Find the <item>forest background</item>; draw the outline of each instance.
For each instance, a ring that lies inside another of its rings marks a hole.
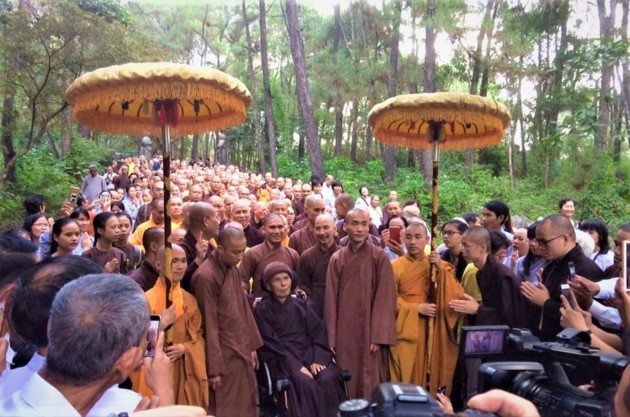
[[[340,1],[250,0],[232,1],[0,0],[0,87],[3,92],[2,106],[0,180],[0,228],[21,224],[23,196],[39,192],[47,198],[49,212],[56,213],[71,186],[79,185],[91,162],[105,167],[112,159],[138,154],[141,138],[100,134],[75,124],[63,92],[77,76],[100,67],[127,62],[166,61],[214,67],[243,80],[255,98],[244,124],[226,131],[186,137],[173,142],[173,152],[179,159],[214,159],[221,154],[243,169],[308,180],[311,174],[334,174],[354,196],[363,183],[385,200],[390,189],[397,189],[402,199],[418,198],[424,213],[430,213],[430,154],[383,146],[374,140],[366,119],[372,106],[396,94],[439,91],[460,91],[492,97],[508,106],[513,118],[500,145],[486,149],[442,153],[440,159],[440,221],[468,211],[479,211],[489,199],[505,199],[513,213],[530,219],[556,212],[559,197],[571,196],[577,203],[576,218],[604,218],[612,228],[630,220],[630,78],[628,34],[629,0],[358,0]],[[162,145],[153,137],[153,151]]]

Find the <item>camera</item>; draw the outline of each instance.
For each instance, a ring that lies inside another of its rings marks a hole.
[[[625,356],[604,354],[590,346],[590,334],[570,328],[558,334],[555,342],[542,342],[528,330],[518,329],[511,330],[506,326],[463,327],[464,357],[505,358],[517,359],[513,361],[487,362],[482,364],[478,372],[480,393],[496,388],[511,392],[534,403],[540,411],[542,417],[581,416],[597,417],[602,416],[614,416],[612,401],[619,381],[630,360]],[[578,386],[593,383],[592,391],[579,389]]]
[[[511,329],[507,326],[466,326],[462,328],[461,355],[466,358],[482,358],[486,361],[478,369],[479,393],[498,388],[526,399],[536,405],[542,417],[562,417],[566,416],[595,417],[615,416],[612,401],[619,381],[630,359],[625,356],[604,354],[590,346],[590,334],[573,329],[566,329],[557,335],[556,342],[542,342],[527,329]],[[436,417],[445,415],[434,398],[423,387],[402,383],[383,383],[375,389],[370,400],[354,399],[343,402],[339,408],[338,417]],[[471,417],[494,416],[488,413],[468,409],[458,415]],[[593,391],[577,388],[582,384],[588,384],[593,381]],[[488,360],[508,358],[514,360],[492,362]]]

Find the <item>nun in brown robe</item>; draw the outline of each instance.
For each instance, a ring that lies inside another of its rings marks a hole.
[[[257,384],[254,370],[259,366],[256,351],[263,344],[241,284],[240,274],[236,266],[241,260],[246,247],[246,240],[243,232],[234,228],[226,228],[219,233],[217,248],[204,261],[193,275],[191,285],[204,319],[207,366],[207,371],[211,388],[210,414],[220,417],[257,417]]]
[[[291,297],[291,292],[296,288],[296,283],[292,276],[292,271],[285,263],[273,262],[266,267],[263,277],[263,287],[273,294],[266,294],[254,310],[254,316],[264,342],[260,357],[271,357],[281,377],[289,379],[289,417],[326,417],[336,415],[339,404],[345,397],[338,367],[332,362],[333,356],[327,345],[324,323],[305,300]]]
[[[361,209],[353,209],[346,216],[344,228],[350,237],[350,244],[336,252],[332,257],[328,266],[325,303],[325,317],[329,346],[335,349],[338,367],[351,371],[352,378],[349,383],[349,395],[354,398],[369,398],[376,387],[381,383],[389,380],[389,346],[396,344],[396,302],[397,296],[392,266],[385,252],[378,247],[366,244],[369,226],[369,214]]]

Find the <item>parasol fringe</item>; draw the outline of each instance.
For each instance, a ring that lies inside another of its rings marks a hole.
[[[234,107],[245,107],[249,102],[237,91],[227,91],[221,90],[212,85],[204,85],[176,82],[171,84],[159,83],[145,83],[132,85],[111,86],[106,89],[100,90],[84,91],[80,97],[74,97],[73,103],[68,99],[75,112],[91,109],[108,102],[123,102],[128,101],[132,97],[148,100],[183,99],[184,98],[220,102],[223,106]]]
[[[393,146],[409,148],[417,150],[433,150],[433,143],[424,139],[424,135],[420,136],[416,135],[404,135],[399,132],[392,132],[382,128],[377,128],[373,136],[382,143]],[[474,134],[466,135],[466,141],[470,141],[471,148],[483,148],[491,146],[495,144],[501,140],[503,136],[503,131],[495,131],[485,132],[478,134]],[[460,150],[464,148],[461,139],[457,141],[448,140],[453,136],[446,135],[445,140],[440,142],[440,150]]]
[[[92,111],[75,112],[74,116],[80,123],[89,126],[93,130],[102,131],[114,134],[161,137],[161,127],[148,124],[145,119],[133,119],[119,115],[114,115],[90,110]],[[192,134],[199,134],[211,131],[219,131],[244,122],[246,118],[244,103],[243,108],[231,111],[227,110],[210,117],[199,118],[193,117],[180,117],[179,125],[170,127],[171,136],[174,138]]]
[[[483,126],[490,126],[497,129],[505,129],[502,119],[498,118],[499,115],[493,112],[485,112],[462,109],[433,107],[432,109],[391,109],[386,114],[373,116],[369,121],[371,126],[386,127],[391,123],[396,122],[404,123],[406,131],[413,120],[417,126],[421,121],[451,121],[456,120],[464,124],[468,123]]]

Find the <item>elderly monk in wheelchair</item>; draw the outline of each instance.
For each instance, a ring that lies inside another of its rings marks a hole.
[[[340,402],[346,399],[341,374],[333,360],[333,355],[327,346],[326,332],[324,323],[311,306],[304,300],[298,297],[292,296],[297,284],[293,271],[285,263],[273,262],[265,268],[262,279],[262,285],[267,293],[254,309],[254,316],[265,345],[259,351],[260,358],[270,364],[276,376],[288,380],[288,398],[286,399],[289,416],[312,417],[326,417],[336,415]]]

